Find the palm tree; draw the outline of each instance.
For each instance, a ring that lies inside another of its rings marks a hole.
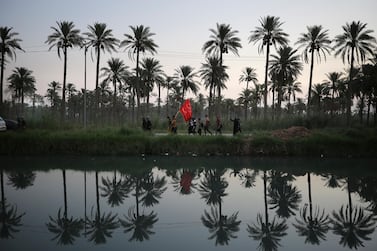
[[[226,72],[227,66],[222,66],[220,63],[220,59],[216,56],[210,56],[206,58],[206,61],[203,65],[203,62],[199,73],[200,77],[204,80],[206,90],[208,87],[209,91],[209,108],[208,106],[209,114],[210,117],[211,111],[212,104],[213,102],[213,98],[215,95],[215,88],[216,86],[222,88],[226,87],[225,86],[224,82],[230,78]]]
[[[246,88],[247,89],[241,90],[243,91],[239,94],[239,98],[238,99],[240,104],[243,104],[244,108],[244,112],[245,122],[247,119],[248,104],[252,102],[252,91]]]
[[[258,106],[261,102],[263,95],[263,91],[264,85],[262,84],[256,84],[254,88],[251,89],[251,104],[253,111],[254,109],[254,115],[256,119],[258,116]]]
[[[263,175],[264,193],[265,216],[265,220],[264,222],[262,214],[258,213],[257,218],[257,224],[253,223],[252,225],[248,225],[247,230],[252,238],[260,241],[259,249],[268,251],[271,250],[277,250],[280,245],[281,238],[286,235],[286,231],[288,227],[285,220],[280,221],[280,223],[276,217],[274,217],[271,223],[269,220],[268,208],[267,191],[267,177],[265,170]]]
[[[144,58],[141,63],[141,67],[142,77],[144,81],[145,94],[147,97],[147,114],[149,114],[149,103],[150,93],[153,89],[155,82],[158,86],[158,115],[160,111],[160,106],[161,86],[161,82],[163,82],[163,74],[162,66],[159,61],[153,58]]]
[[[169,114],[169,94],[170,96],[169,92],[171,88],[173,83],[174,83],[174,78],[171,76],[165,76],[165,80],[162,85],[162,86],[166,88],[167,92],[166,97],[166,116],[170,115]]]
[[[309,242],[310,243],[319,245],[321,239],[326,241],[326,234],[329,229],[329,218],[327,214],[326,216],[323,209],[321,213],[319,207],[316,207],[315,211],[313,216],[313,211],[311,191],[311,182],[310,172],[307,173],[308,186],[309,206],[309,213],[307,203],[300,211],[301,220],[296,218],[297,224],[293,223],[297,230],[300,236],[306,236],[305,243]]]
[[[56,82],[57,81],[53,81],[48,84],[48,87],[46,96],[49,101],[50,101],[51,107],[54,110],[56,110],[58,106],[58,102],[60,98],[58,92],[61,88],[61,87],[60,83]]]
[[[284,88],[284,92],[286,92],[288,96],[288,109],[290,112],[291,108],[291,95],[293,98],[293,102],[296,102],[296,93],[302,93],[302,90],[300,86],[301,86],[301,82],[293,81],[288,81],[286,86]]]
[[[331,97],[332,102],[331,115],[333,115],[334,108],[334,104],[335,92],[336,92],[338,87],[338,83],[339,83],[342,76],[342,73],[340,72],[331,72],[326,74],[327,79],[331,82],[331,88],[332,92]]]
[[[288,83],[295,80],[300,73],[303,67],[298,55],[296,53],[297,51],[290,47],[281,47],[278,51],[278,55],[271,55],[272,58],[270,67],[270,71],[276,76],[278,85],[277,87],[278,93],[278,109],[280,110],[283,97],[283,87]]]
[[[262,52],[264,47],[266,47],[266,63],[265,70],[264,93],[264,116],[266,119],[267,111],[267,94],[268,90],[267,86],[268,82],[267,79],[268,75],[269,63],[270,45],[274,45],[276,49],[276,45],[285,46],[288,44],[288,34],[284,33],[280,27],[284,23],[280,22],[280,17],[271,16],[267,16],[260,19],[260,27],[256,27],[254,31],[251,31],[251,34],[249,38],[249,43],[253,42],[256,43],[261,40],[259,47],[259,53]]]
[[[349,80],[349,84],[353,79],[354,67],[355,59],[357,63],[363,63],[368,56],[373,54],[373,49],[375,48],[376,40],[373,36],[370,35],[373,31],[369,29],[366,29],[367,24],[359,21],[353,21],[351,24],[347,23],[343,27],[343,34],[335,36],[335,56],[341,56],[343,63],[347,60],[350,65]],[[351,116],[351,91],[348,85],[347,92],[347,123],[349,124]]]
[[[6,60],[6,56],[10,58],[11,59],[16,58],[16,50],[20,50],[23,51],[23,50],[19,44],[22,40],[16,37],[16,36],[20,35],[16,32],[12,32],[13,27],[9,27],[5,26],[4,27],[0,27],[0,48],[1,56],[0,60],[1,66],[0,89],[0,107],[2,106],[3,102],[3,84],[5,65]]]
[[[150,28],[142,25],[138,26],[130,26],[131,31],[132,29],[132,34],[123,34],[126,38],[120,43],[120,47],[125,47],[126,50],[128,50],[129,57],[133,60],[136,53],[136,78],[138,82],[136,90],[138,110],[139,111],[140,107],[141,83],[140,78],[139,64],[140,56],[140,52],[142,53],[149,52],[153,55],[156,51],[157,46],[151,37],[155,35],[154,33],[150,32]],[[139,118],[139,112],[137,114],[137,118]]]
[[[197,73],[195,72],[193,67],[186,65],[182,65],[177,70],[176,68],[174,77],[178,85],[180,85],[182,89],[182,101],[184,100],[186,92],[190,90],[192,92],[196,95],[199,89],[197,81],[193,79],[197,76]]]
[[[116,109],[117,89],[117,84],[119,84],[119,89],[121,89],[122,82],[123,84],[129,76],[128,66],[126,66],[122,60],[118,58],[113,58],[113,57],[107,61],[108,67],[102,67],[101,69],[102,73],[101,77],[105,77],[105,81],[109,83],[110,81],[113,85],[114,90],[113,101],[113,118],[115,118]]]
[[[246,82],[246,89],[248,89],[248,86],[249,82],[253,82],[255,86],[256,85],[258,84],[257,74],[256,73],[256,69],[250,67],[246,67],[242,72],[242,74],[239,79],[239,82]]]
[[[317,108],[319,113],[320,113],[321,109],[321,104],[324,99],[325,98],[329,95],[330,87],[329,89],[328,83],[324,82],[325,83],[315,84],[312,89],[313,95],[312,99],[316,102],[318,106]]]
[[[116,49],[115,47],[119,44],[119,40],[114,37],[111,29],[107,29],[107,25],[104,23],[99,23],[97,22],[92,25],[88,25],[89,32],[84,33],[87,37],[87,46],[91,46],[94,47],[97,56],[96,69],[96,83],[95,87],[96,93],[96,107],[97,109],[100,102],[99,97],[99,83],[100,59],[101,49],[103,52],[107,51],[110,53],[114,51],[115,53]]]
[[[49,50],[54,47],[57,47],[58,55],[60,59],[61,49],[63,52],[64,62],[63,84],[62,89],[61,112],[61,118],[63,122],[65,114],[65,104],[66,100],[65,99],[66,85],[67,63],[67,49],[77,46],[81,46],[83,40],[79,33],[80,33],[80,29],[75,29],[75,26],[73,22],[66,21],[57,22],[57,27],[51,27],[53,34],[49,35],[45,43],[49,44],[50,46]]]
[[[331,41],[328,36],[328,30],[323,30],[322,25],[316,25],[312,26],[307,26],[307,33],[302,33],[298,40],[295,44],[299,44],[299,48],[304,48],[303,54],[302,54],[305,62],[308,63],[309,57],[309,53],[311,58],[310,61],[310,71],[309,82],[308,97],[307,108],[309,114],[310,108],[311,94],[312,86],[312,82],[314,63],[315,52],[316,53],[318,61],[322,60],[321,59],[321,54],[325,60],[326,58],[326,54],[330,54],[331,47],[330,46]]]
[[[23,114],[24,108],[24,98],[26,94],[32,95],[36,90],[35,85],[35,79],[33,75],[32,77],[32,71],[27,69],[23,67],[16,67],[12,74],[8,77],[8,81],[10,82],[9,88],[15,91],[15,96],[19,98],[20,101],[21,99],[21,114]]]
[[[243,48],[240,42],[240,38],[235,35],[239,32],[236,30],[232,30],[229,24],[216,24],[216,29],[210,29],[211,34],[210,36],[210,40],[205,43],[202,48],[202,51],[208,55],[213,54],[218,57],[220,62],[220,66],[224,65],[223,64],[223,54],[229,51],[238,56],[238,48]],[[221,88],[218,84],[218,99],[221,95]]]

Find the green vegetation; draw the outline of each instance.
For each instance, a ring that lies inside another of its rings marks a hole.
[[[215,155],[222,156],[234,155],[241,156],[299,156],[350,157],[372,157],[377,156],[377,135],[374,129],[316,129],[311,131],[298,127],[298,132],[293,133],[288,130],[262,131],[253,131],[249,134],[234,136],[162,135],[156,135],[137,130],[127,128],[115,129],[111,128],[82,130],[78,129],[53,131],[49,130],[30,130],[0,133],[0,155],[43,155],[47,154],[58,155],[105,155],[109,156],[130,155],[168,155],[191,156],[211,156]]]

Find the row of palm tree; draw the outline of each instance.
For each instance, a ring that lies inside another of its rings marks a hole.
[[[293,224],[299,236],[305,237],[305,243],[319,245],[321,241],[325,241],[327,232],[332,229],[335,235],[340,235],[340,244],[355,249],[363,247],[365,242],[374,231],[376,222],[374,211],[371,206],[372,213],[368,213],[360,207],[355,207],[352,203],[351,192],[358,192],[362,198],[370,197],[374,189],[362,184],[359,179],[348,177],[341,179],[331,175],[324,176],[329,187],[346,187],[348,194],[348,205],[340,207],[339,212],[333,211],[332,218],[317,206],[313,206],[311,184],[311,173],[307,172],[308,196],[308,201],[300,210],[301,195],[293,184],[294,178],[291,174],[278,171],[265,171],[260,175],[257,170],[235,169],[230,174],[241,179],[244,188],[254,188],[257,176],[261,177],[263,181],[264,214],[258,213],[256,222],[248,225],[247,230],[253,239],[259,241],[259,248],[263,250],[277,250],[283,237],[287,234],[288,227],[286,219],[295,215],[299,209],[299,214]],[[95,173],[96,194],[96,208],[85,220],[68,216],[68,201],[65,169],[62,170],[64,197],[64,210],[59,209],[56,217],[49,217],[49,221],[46,225],[49,231],[54,234],[53,240],[62,245],[72,244],[84,229],[88,239],[96,244],[106,243],[106,239],[111,237],[114,231],[122,225],[125,233],[132,232],[130,241],[143,241],[149,239],[153,233],[153,225],[158,221],[157,214],[152,211],[148,213],[141,213],[139,206],[152,207],[160,202],[162,194],[167,190],[165,178],[156,177],[149,171],[142,171],[132,175],[123,173],[119,179],[115,170],[112,179],[102,177],[102,185],[100,185],[98,172]],[[167,170],[167,175],[171,176],[173,185],[177,191],[183,195],[188,195],[197,190],[211,210],[205,211],[201,218],[203,225],[208,228],[210,234],[209,239],[215,239],[215,245],[228,245],[231,239],[236,238],[240,223],[237,212],[228,216],[223,214],[223,197],[227,196],[226,190],[228,186],[225,169],[209,170],[188,170]],[[12,234],[18,232],[23,214],[18,214],[16,208],[5,203],[3,170],[1,170],[2,214],[2,238],[11,238]],[[108,213],[101,213],[100,202],[100,197],[107,198],[107,203],[113,207],[121,206],[132,191],[135,198],[135,206],[130,207],[127,215],[118,219],[116,214]],[[12,172],[8,177],[14,187],[24,189],[33,185],[36,175],[29,171],[27,172]],[[276,216],[270,220],[270,210],[276,209]],[[374,184],[372,180],[368,180],[369,184]],[[364,189],[373,189],[368,192]]]
[[[80,35],[73,22],[63,21],[57,23],[57,27],[52,27],[53,33],[47,37],[46,43],[50,45],[50,49],[56,46],[59,58],[63,51],[64,63],[62,93],[60,109],[62,118],[64,118],[66,101],[66,90],[67,58],[68,48],[77,47],[93,47],[97,56],[96,65],[96,82],[95,89],[97,110],[100,103],[99,83],[101,51],[115,52],[118,47],[127,50],[131,59],[136,59],[135,77],[128,79],[132,102],[136,97],[138,113],[141,106],[140,101],[141,97],[146,96],[149,104],[149,95],[155,81],[159,89],[158,107],[160,107],[160,92],[162,71],[158,61],[151,58],[145,61],[149,65],[141,65],[145,68],[152,67],[156,70],[143,75],[140,66],[140,53],[149,52],[153,55],[158,47],[152,38],[155,34],[151,32],[149,27],[141,26],[130,26],[131,33],[126,35],[123,41],[116,39],[104,23],[96,23],[87,27],[89,31]],[[341,55],[343,62],[347,59],[350,66],[348,83],[346,87],[347,114],[348,121],[351,114],[352,94],[348,84],[352,82],[355,76],[354,72],[355,62],[363,63],[372,55],[377,40],[371,35],[372,31],[366,28],[367,24],[355,21],[342,27],[344,33],[335,37],[335,46],[331,47],[328,32],[321,25],[307,26],[307,33],[302,33],[296,43],[302,50],[302,56],[305,62],[310,62],[310,70],[307,106],[307,112],[310,112],[312,96],[312,81],[315,56],[319,61],[335,49],[335,56]],[[267,112],[268,76],[273,82],[277,82],[277,87],[272,89],[277,91],[277,107],[280,111],[282,96],[282,87],[288,83],[295,82],[303,67],[296,50],[288,46],[288,35],[282,29],[283,22],[281,22],[279,17],[267,16],[259,20],[260,25],[250,32],[249,43],[259,43],[259,50],[260,54],[266,47],[266,62],[263,93],[264,113],[265,118]],[[205,87],[209,89],[209,106],[210,108],[217,91],[217,100],[221,99],[221,90],[226,87],[225,82],[229,78],[226,72],[227,67],[223,63],[223,54],[229,51],[238,55],[238,49],[242,47],[236,31],[227,24],[217,24],[216,29],[210,29],[210,40],[204,43],[202,50],[207,56],[207,61],[199,72],[204,82]],[[3,84],[3,73],[5,61],[5,54],[10,57],[14,56],[16,50],[22,50],[19,43],[21,39],[15,38],[18,34],[11,32],[12,28],[2,27],[1,32],[1,50],[2,54],[1,63],[1,89]],[[198,89],[197,82],[192,79],[197,75],[191,66],[181,66],[176,74],[182,87],[182,100],[187,89],[191,89],[195,95]],[[127,67],[123,65],[120,59],[112,59],[113,70],[110,65],[104,77],[110,82],[111,75],[121,74],[117,70],[125,71]],[[248,83],[256,79],[255,70],[250,72],[250,67],[245,69],[243,76],[250,74],[255,76],[241,77],[240,80]],[[122,82],[119,76],[111,80],[114,86],[114,101],[116,96],[116,90],[115,85]],[[270,53],[272,45],[277,49],[277,56],[273,54],[270,62]],[[117,69],[117,64],[122,67]]]

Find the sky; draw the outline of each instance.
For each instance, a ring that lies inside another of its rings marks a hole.
[[[88,31],[88,26],[98,22],[106,23],[108,28],[112,29],[114,37],[124,41],[124,34],[131,34],[130,26],[142,25],[150,27],[151,32],[156,34],[152,37],[158,46],[157,53],[153,57],[159,60],[166,74],[171,76],[180,65],[189,65],[199,70],[206,57],[202,52],[202,45],[211,38],[209,29],[216,28],[216,23],[229,24],[241,40],[242,47],[239,51],[239,56],[230,53],[224,56],[224,65],[228,66],[229,80],[226,84],[228,88],[221,93],[227,98],[237,98],[246,84],[238,81],[244,67],[252,67],[256,69],[260,83],[264,83],[265,53],[258,54],[258,44],[249,43],[250,32],[260,25],[259,20],[268,15],[280,17],[283,31],[289,34],[290,46],[297,48],[295,44],[301,33],[307,32],[307,26],[320,25],[327,29],[331,39],[342,33],[342,26],[353,21],[360,21],[367,24],[368,29],[373,30],[372,36],[377,36],[377,0],[325,0],[308,1],[302,0],[273,0],[265,1],[235,0],[231,1],[219,0],[102,0],[0,0],[0,26],[13,27],[13,31],[19,33],[18,37],[22,39],[21,46],[26,52],[18,51],[16,59],[7,64],[5,72],[5,86],[10,85],[6,80],[15,67],[25,67],[32,71],[36,79],[37,94],[45,95],[49,83],[53,81],[63,82],[63,59],[59,59],[56,48],[50,50],[46,42],[48,35],[53,33],[52,26],[57,27],[56,21],[72,21],[77,29],[83,33]],[[67,83],[73,83],[77,89],[84,88],[84,49],[74,48],[68,51]],[[342,72],[349,66],[340,59],[329,55],[325,61],[317,62],[314,66],[313,83],[322,83],[326,78],[326,73],[335,71]],[[95,51],[87,53],[87,88],[92,91],[95,86]],[[135,67],[135,62],[130,59],[124,49],[119,49],[117,53],[104,53],[99,67],[105,67],[109,58],[121,58],[131,69]],[[310,64],[304,64],[304,69],[298,79],[302,84],[303,94],[297,96],[305,98],[307,94]],[[5,89],[5,97],[9,99],[11,93]],[[208,92],[202,87],[200,92],[208,96]],[[275,48],[270,54],[276,54]]]

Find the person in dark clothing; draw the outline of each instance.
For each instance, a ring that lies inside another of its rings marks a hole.
[[[222,132],[222,123],[219,116],[217,114],[216,119],[216,134],[220,134],[221,136]]]
[[[149,118],[147,116],[146,123],[146,129],[147,131],[151,131],[152,127],[152,124]]]
[[[201,123],[201,118],[198,118],[198,134],[201,136],[203,128],[204,126],[202,121]]]
[[[238,118],[234,118],[236,119],[231,119],[231,120],[233,123],[233,135],[235,135],[239,132],[241,132],[240,119]]]
[[[173,134],[177,134],[177,126],[175,114],[172,118],[171,125],[171,129]]]
[[[172,132],[171,123],[172,122],[170,116],[167,116],[168,124],[168,133]]]
[[[204,130],[205,136],[207,133],[207,132],[212,135],[212,132],[209,130],[210,122],[208,115],[205,115],[205,119]]]

